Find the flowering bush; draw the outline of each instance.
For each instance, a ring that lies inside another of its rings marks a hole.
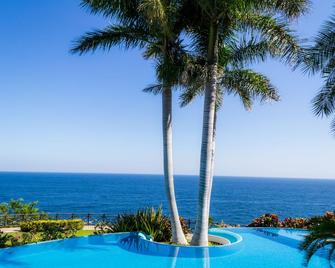
[[[335,212],[331,212],[327,211],[323,216],[317,216],[309,218],[296,218],[288,217],[286,218],[282,221],[280,221],[277,215],[268,213],[254,219],[253,222],[248,225],[248,227],[275,227],[292,228],[311,229],[321,224],[326,221],[332,220],[335,221]]]
[[[272,214],[268,213],[254,219],[252,223],[247,226],[251,227],[280,227],[280,222],[278,217],[276,214]]]
[[[324,214],[324,218],[328,219],[333,220],[335,219],[335,212],[332,212],[328,211]]]
[[[333,212],[328,211],[322,216],[317,216],[313,217],[308,220],[307,228],[311,229],[321,224],[326,221],[332,220],[335,221],[335,213]]]
[[[288,228],[307,228],[309,220],[305,218],[295,218],[287,217],[289,218],[285,218],[284,221],[281,222],[281,227]]]

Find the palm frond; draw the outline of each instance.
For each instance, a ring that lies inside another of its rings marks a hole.
[[[163,85],[161,84],[154,84],[150,85],[143,89],[143,91],[147,93],[151,93],[155,95],[159,94],[161,93],[163,89]]]
[[[183,107],[184,107],[192,102],[195,98],[200,96],[203,95],[204,91],[204,89],[203,87],[193,86],[188,86],[180,96],[180,106]]]
[[[224,75],[221,79],[221,84],[222,86],[228,94],[238,95],[241,99],[244,106],[247,110],[251,109],[253,104],[253,100],[259,98],[261,102],[266,101],[279,101],[279,96],[276,89],[270,82],[268,78],[263,75],[248,69],[239,69],[237,70],[227,70]]]
[[[247,65],[265,61],[268,56],[275,57],[280,55],[280,52],[277,47],[267,40],[259,40],[255,38],[250,38],[248,41],[246,38],[242,38],[239,42],[235,42],[231,43],[228,49],[229,51],[226,57],[229,64],[233,66],[237,66],[242,67]],[[224,62],[219,63],[224,66],[226,63]],[[219,56],[219,60],[223,59],[225,58]],[[219,53],[223,53],[220,50]]]
[[[335,134],[335,118],[334,118],[331,123],[331,131],[334,136]]]
[[[139,14],[138,10],[141,0],[130,0],[132,1],[124,0],[81,0],[81,6],[86,9],[93,14],[100,14],[108,18],[116,18],[119,22],[127,24],[128,23],[133,22],[139,19]]]
[[[155,21],[159,23],[166,23],[167,21],[167,17],[166,10],[165,1],[159,0],[142,0],[139,6],[139,11],[140,11],[144,12],[147,18],[151,21]]]
[[[84,34],[82,37],[75,41],[75,44],[71,50],[72,53],[77,53],[82,54],[86,53],[90,51],[94,52],[96,49],[100,48],[104,50],[110,50],[114,46],[118,46],[123,47],[127,49],[133,47],[138,47],[143,48],[147,42],[150,42],[150,35],[147,30],[143,27],[138,26],[134,25],[129,26],[123,25],[113,25],[109,26],[103,30],[97,30]]]
[[[330,218],[323,218],[322,222],[312,227],[310,234],[305,237],[304,241],[300,244],[300,249],[305,251],[306,255],[305,254],[306,265],[308,264],[312,257],[317,252],[322,249],[328,251],[328,259],[330,263],[333,259],[333,254],[335,250],[335,220]]]
[[[316,116],[328,116],[334,112],[335,110],[335,84],[332,85],[327,85],[321,89],[322,90],[316,95],[312,101],[313,105],[313,110]]]
[[[259,1],[255,0],[255,8],[258,9],[264,9],[272,12],[279,13],[283,16],[287,18],[295,18],[300,16],[308,12],[311,2],[308,0],[285,0],[287,1],[279,0],[265,0]]]
[[[326,66],[330,60],[334,60],[335,54],[335,14],[325,23],[320,31],[316,37],[314,41],[314,45],[312,47],[308,48],[304,51],[302,64],[305,71],[310,71],[312,74],[318,71],[322,71]]]
[[[273,47],[277,47],[277,52],[281,54],[281,59],[288,63],[293,63],[297,62],[301,53],[300,42],[286,22],[272,17],[248,12],[250,13],[241,14],[239,18],[239,22],[240,31],[246,32],[257,33],[257,31],[260,35],[262,40],[266,40]]]
[[[202,95],[206,84],[207,78],[207,74],[206,61],[200,57],[193,57],[188,54],[188,59],[180,79],[179,84],[184,90],[180,97],[180,105],[183,107],[187,105],[191,102],[198,96]]]

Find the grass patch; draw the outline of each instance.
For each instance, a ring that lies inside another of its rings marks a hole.
[[[93,230],[80,230],[74,235],[77,237],[86,236],[93,235],[95,231]]]

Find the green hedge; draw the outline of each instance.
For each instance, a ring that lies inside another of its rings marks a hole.
[[[84,223],[83,220],[79,219],[74,219],[70,220],[42,220],[23,222],[20,225],[21,231],[24,232],[31,232],[35,233],[40,232],[48,232],[52,231],[61,232],[72,232],[80,230],[84,227]]]

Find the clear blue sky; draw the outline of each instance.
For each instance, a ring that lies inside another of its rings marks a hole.
[[[93,55],[77,56],[68,53],[72,41],[86,31],[106,24],[105,20],[91,15],[79,7],[79,0],[13,0],[0,2],[0,170],[11,171],[70,171],[97,172],[162,173],[161,132],[161,105],[159,96],[152,96],[140,91],[147,85],[155,81],[152,63],[143,60],[139,51],[125,51],[115,48],[108,53],[98,52]],[[310,101],[321,85],[320,77],[306,77],[298,71],[293,72],[287,67],[275,62],[268,62],[255,67],[268,76],[280,91],[282,99],[280,103],[256,105],[252,112],[246,112],[237,98],[229,97],[224,100],[224,108],[219,115],[216,166],[215,171],[217,175],[296,177],[335,178],[335,139],[329,134],[329,120],[315,118],[312,113]],[[183,110],[177,107],[178,101],[176,92],[174,115],[174,136],[175,172],[181,174],[197,174],[201,139],[202,98]],[[314,1],[310,13],[293,25],[302,38],[312,37],[333,11],[333,0]]]

